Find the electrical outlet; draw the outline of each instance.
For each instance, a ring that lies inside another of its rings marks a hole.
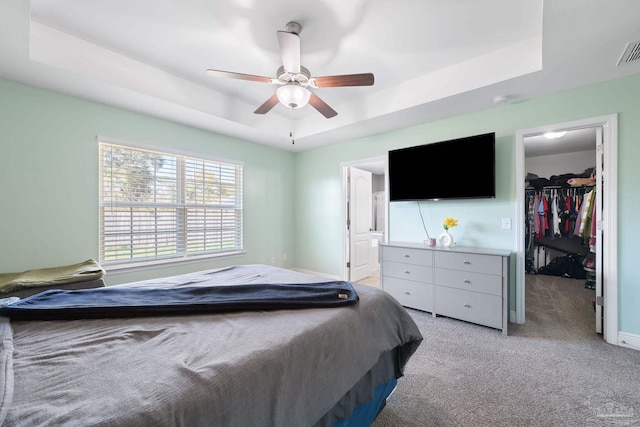
[[[282,258],[283,262],[286,262],[288,258],[287,254],[283,254]]]
[[[502,218],[502,229],[506,230],[511,229],[511,219],[509,218]]]
[[[271,264],[275,264],[275,256],[271,256]]]

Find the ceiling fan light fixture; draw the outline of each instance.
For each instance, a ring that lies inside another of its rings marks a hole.
[[[295,109],[305,106],[309,101],[311,94],[308,90],[297,83],[291,82],[282,86],[277,89],[277,95],[279,102],[288,108]]]

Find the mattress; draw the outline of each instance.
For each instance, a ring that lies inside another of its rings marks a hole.
[[[344,307],[266,310],[172,316],[38,321],[0,321],[1,342],[0,355],[0,420],[3,426],[78,426],[310,426],[331,425],[351,415],[354,408],[372,398],[375,388],[403,375],[405,365],[421,342],[422,336],[411,318],[397,301],[380,289],[353,284],[359,298],[357,304]],[[263,265],[241,265],[117,286],[163,288],[167,287],[281,283],[324,283],[324,278]]]

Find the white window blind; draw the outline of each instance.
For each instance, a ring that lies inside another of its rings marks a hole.
[[[242,165],[201,159],[100,142],[100,261],[105,264],[139,262],[242,251],[243,232],[242,221]]]

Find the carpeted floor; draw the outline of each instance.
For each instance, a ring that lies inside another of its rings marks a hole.
[[[553,276],[527,275],[526,290],[526,324],[520,325],[510,324],[509,336],[505,337],[497,330],[442,317],[433,318],[429,313],[408,309],[423,333],[424,341],[409,362],[396,390],[388,400],[387,405],[374,423],[373,427],[480,426],[588,426],[640,425],[640,351],[607,344],[595,331],[595,317],[591,298],[595,292],[584,288],[585,280],[567,279]]]

